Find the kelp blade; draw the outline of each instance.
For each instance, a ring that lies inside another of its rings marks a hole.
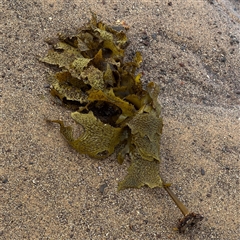
[[[66,35],[60,34],[58,39],[47,42],[53,47],[49,51],[46,57],[40,60],[51,65],[56,65],[62,70],[51,76],[51,93],[62,101],[64,106],[73,105],[75,111],[71,115],[75,122],[84,128],[84,132],[80,136],[75,138],[72,126],[65,126],[63,122],[59,120],[51,120],[60,125],[60,131],[70,145],[80,153],[89,155],[91,157],[99,159],[104,159],[116,151],[119,164],[122,164],[126,155],[130,155],[131,163],[127,175],[123,181],[119,183],[119,190],[131,187],[139,188],[146,185],[152,188],[162,186],[162,181],[159,175],[160,149],[160,138],[162,131],[162,119],[160,118],[161,108],[157,101],[159,90],[158,86],[153,83],[148,84],[147,89],[143,89],[141,81],[141,73],[136,74],[136,71],[142,61],[141,53],[137,51],[133,60],[129,62],[124,62],[125,50],[128,44],[128,40],[124,31],[118,31],[111,27],[97,20],[96,16],[93,12],[91,21],[79,29],[78,33],[74,35]]]
[[[58,120],[50,120],[53,122],[60,124],[60,131],[65,138],[71,146],[81,154],[86,154],[93,158],[102,159],[107,157],[113,153],[115,148],[120,142],[121,138],[122,128],[115,128],[107,124],[105,124],[100,121],[94,116],[92,112],[90,112],[87,114],[82,114],[78,112],[73,112],[71,115],[74,120],[84,128],[84,132],[79,138],[75,139],[73,137],[73,129],[69,126],[65,127],[63,122]]]
[[[131,164],[129,168],[128,169],[128,173],[124,180],[120,182],[118,186],[118,190],[122,190],[128,188],[139,188],[146,185],[150,187],[151,188],[158,187],[162,187],[163,183],[161,178],[159,174],[159,162],[155,160],[151,161],[147,161],[143,159],[137,150],[135,149],[130,153],[131,159]]]

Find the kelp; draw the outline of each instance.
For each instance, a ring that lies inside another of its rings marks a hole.
[[[138,148],[133,149],[135,150],[131,150],[130,155],[132,163],[131,164],[128,170],[128,174],[125,178],[124,180],[119,183],[119,190],[121,190],[127,188],[139,188],[146,185],[150,187],[151,188],[158,187],[162,187],[163,183],[161,178],[159,174],[159,162],[153,158],[152,157],[152,161],[148,161],[148,158],[147,160],[142,157],[142,154],[139,153]]]
[[[141,53],[137,51],[133,60],[129,62],[124,62],[125,50],[129,43],[126,33],[123,29],[111,27],[98,20],[93,12],[92,19],[73,35],[59,34],[57,39],[48,39],[47,43],[52,46],[47,55],[40,60],[45,63],[59,67],[60,71],[50,76],[51,88],[51,94],[61,100],[67,106],[75,105],[75,112],[70,113],[72,118],[85,131],[76,139],[72,126],[64,126],[63,120],[47,120],[60,125],[60,132],[71,146],[80,153],[98,159],[103,159],[116,152],[118,163],[122,164],[127,154],[131,161],[127,174],[123,180],[119,182],[118,189],[122,190],[126,188],[139,188],[146,185],[151,188],[162,187],[169,192],[168,186],[159,175],[160,155],[160,141],[163,124],[161,116],[161,108],[157,100],[159,93],[159,86],[152,82],[143,88],[141,81],[141,74],[136,73],[142,61]],[[186,224],[178,228],[180,232]],[[175,202],[174,195],[170,192],[171,196]],[[189,218],[196,220],[197,216]]]

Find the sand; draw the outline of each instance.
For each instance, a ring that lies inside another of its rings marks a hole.
[[[93,0],[85,1],[75,0],[9,1],[3,0],[1,19],[2,60],[1,69],[1,145],[2,151],[0,163],[0,239],[87,239],[95,240],[109,239],[122,240],[139,239],[143,240],[166,239],[210,239],[233,240],[238,239],[240,226],[239,217],[240,198],[239,194],[240,122],[240,4],[238,0],[187,1],[183,0],[167,1],[127,1]],[[165,180],[172,183],[172,189],[191,211],[202,213],[205,218],[199,226],[191,231],[181,234],[173,230],[182,215],[163,189],[129,189],[117,193],[117,183],[124,177],[128,164],[127,160],[122,166],[117,165],[115,155],[103,161],[97,161],[73,151],[60,135],[58,126],[46,124],[45,118],[70,120],[68,111],[56,102],[49,93],[49,86],[46,80],[49,73],[53,70],[37,60],[40,56],[44,56],[49,48],[43,39],[56,36],[58,32],[75,31],[91,18],[90,9],[98,14],[104,22],[113,25],[118,21],[125,21],[130,28],[128,33],[131,43],[126,54],[130,59],[136,51],[141,51],[144,61],[140,69],[143,74],[143,83],[153,81],[161,85],[159,100],[161,104],[164,127],[161,143],[161,174]]]

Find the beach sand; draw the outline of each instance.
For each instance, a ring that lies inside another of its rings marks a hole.
[[[238,0],[186,1],[182,0],[130,1],[91,0],[87,1],[74,0],[12,1],[2,0],[1,29],[2,48],[1,87],[1,145],[2,151],[0,163],[0,239],[59,239],[114,240],[195,239],[204,240],[209,239],[234,240],[239,238],[239,214],[240,198],[239,194],[240,124],[240,4]],[[49,37],[55,37],[60,32],[74,32],[91,18],[90,10],[94,11],[102,21],[112,25],[123,20],[130,28],[127,34],[131,42],[126,52],[129,60],[137,50],[142,52],[143,62],[139,71],[143,73],[142,81],[146,83],[152,80],[162,86],[159,98],[162,108],[162,114],[164,125],[161,143],[161,176],[168,182],[172,183],[172,189],[190,210],[203,214],[205,218],[196,228],[181,235],[173,229],[182,215],[164,190],[146,188],[117,191],[117,184],[125,175],[129,164],[126,160],[122,166],[118,165],[114,155],[103,161],[94,160],[71,149],[61,136],[57,125],[46,123],[45,118],[60,119],[70,123],[69,111],[57,103],[50,95],[46,76],[54,70],[39,62],[38,58],[45,55],[50,47],[43,41]]]

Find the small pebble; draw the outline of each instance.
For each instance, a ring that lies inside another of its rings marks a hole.
[[[44,84],[44,88],[50,88],[50,84]]]
[[[142,38],[143,40],[147,40],[148,39],[148,35],[144,33],[143,32]]]
[[[5,178],[2,180],[2,184],[3,182],[4,184],[8,182],[8,180],[9,179]]]
[[[205,171],[202,167],[201,170],[201,175],[205,175]]]
[[[107,186],[107,184],[106,183],[102,184],[99,188],[99,190],[103,195],[104,191],[104,190]]]
[[[226,62],[226,57],[224,56],[223,55],[220,59],[221,62]]]
[[[157,33],[154,33],[151,35],[154,40],[158,39],[157,38]]]

